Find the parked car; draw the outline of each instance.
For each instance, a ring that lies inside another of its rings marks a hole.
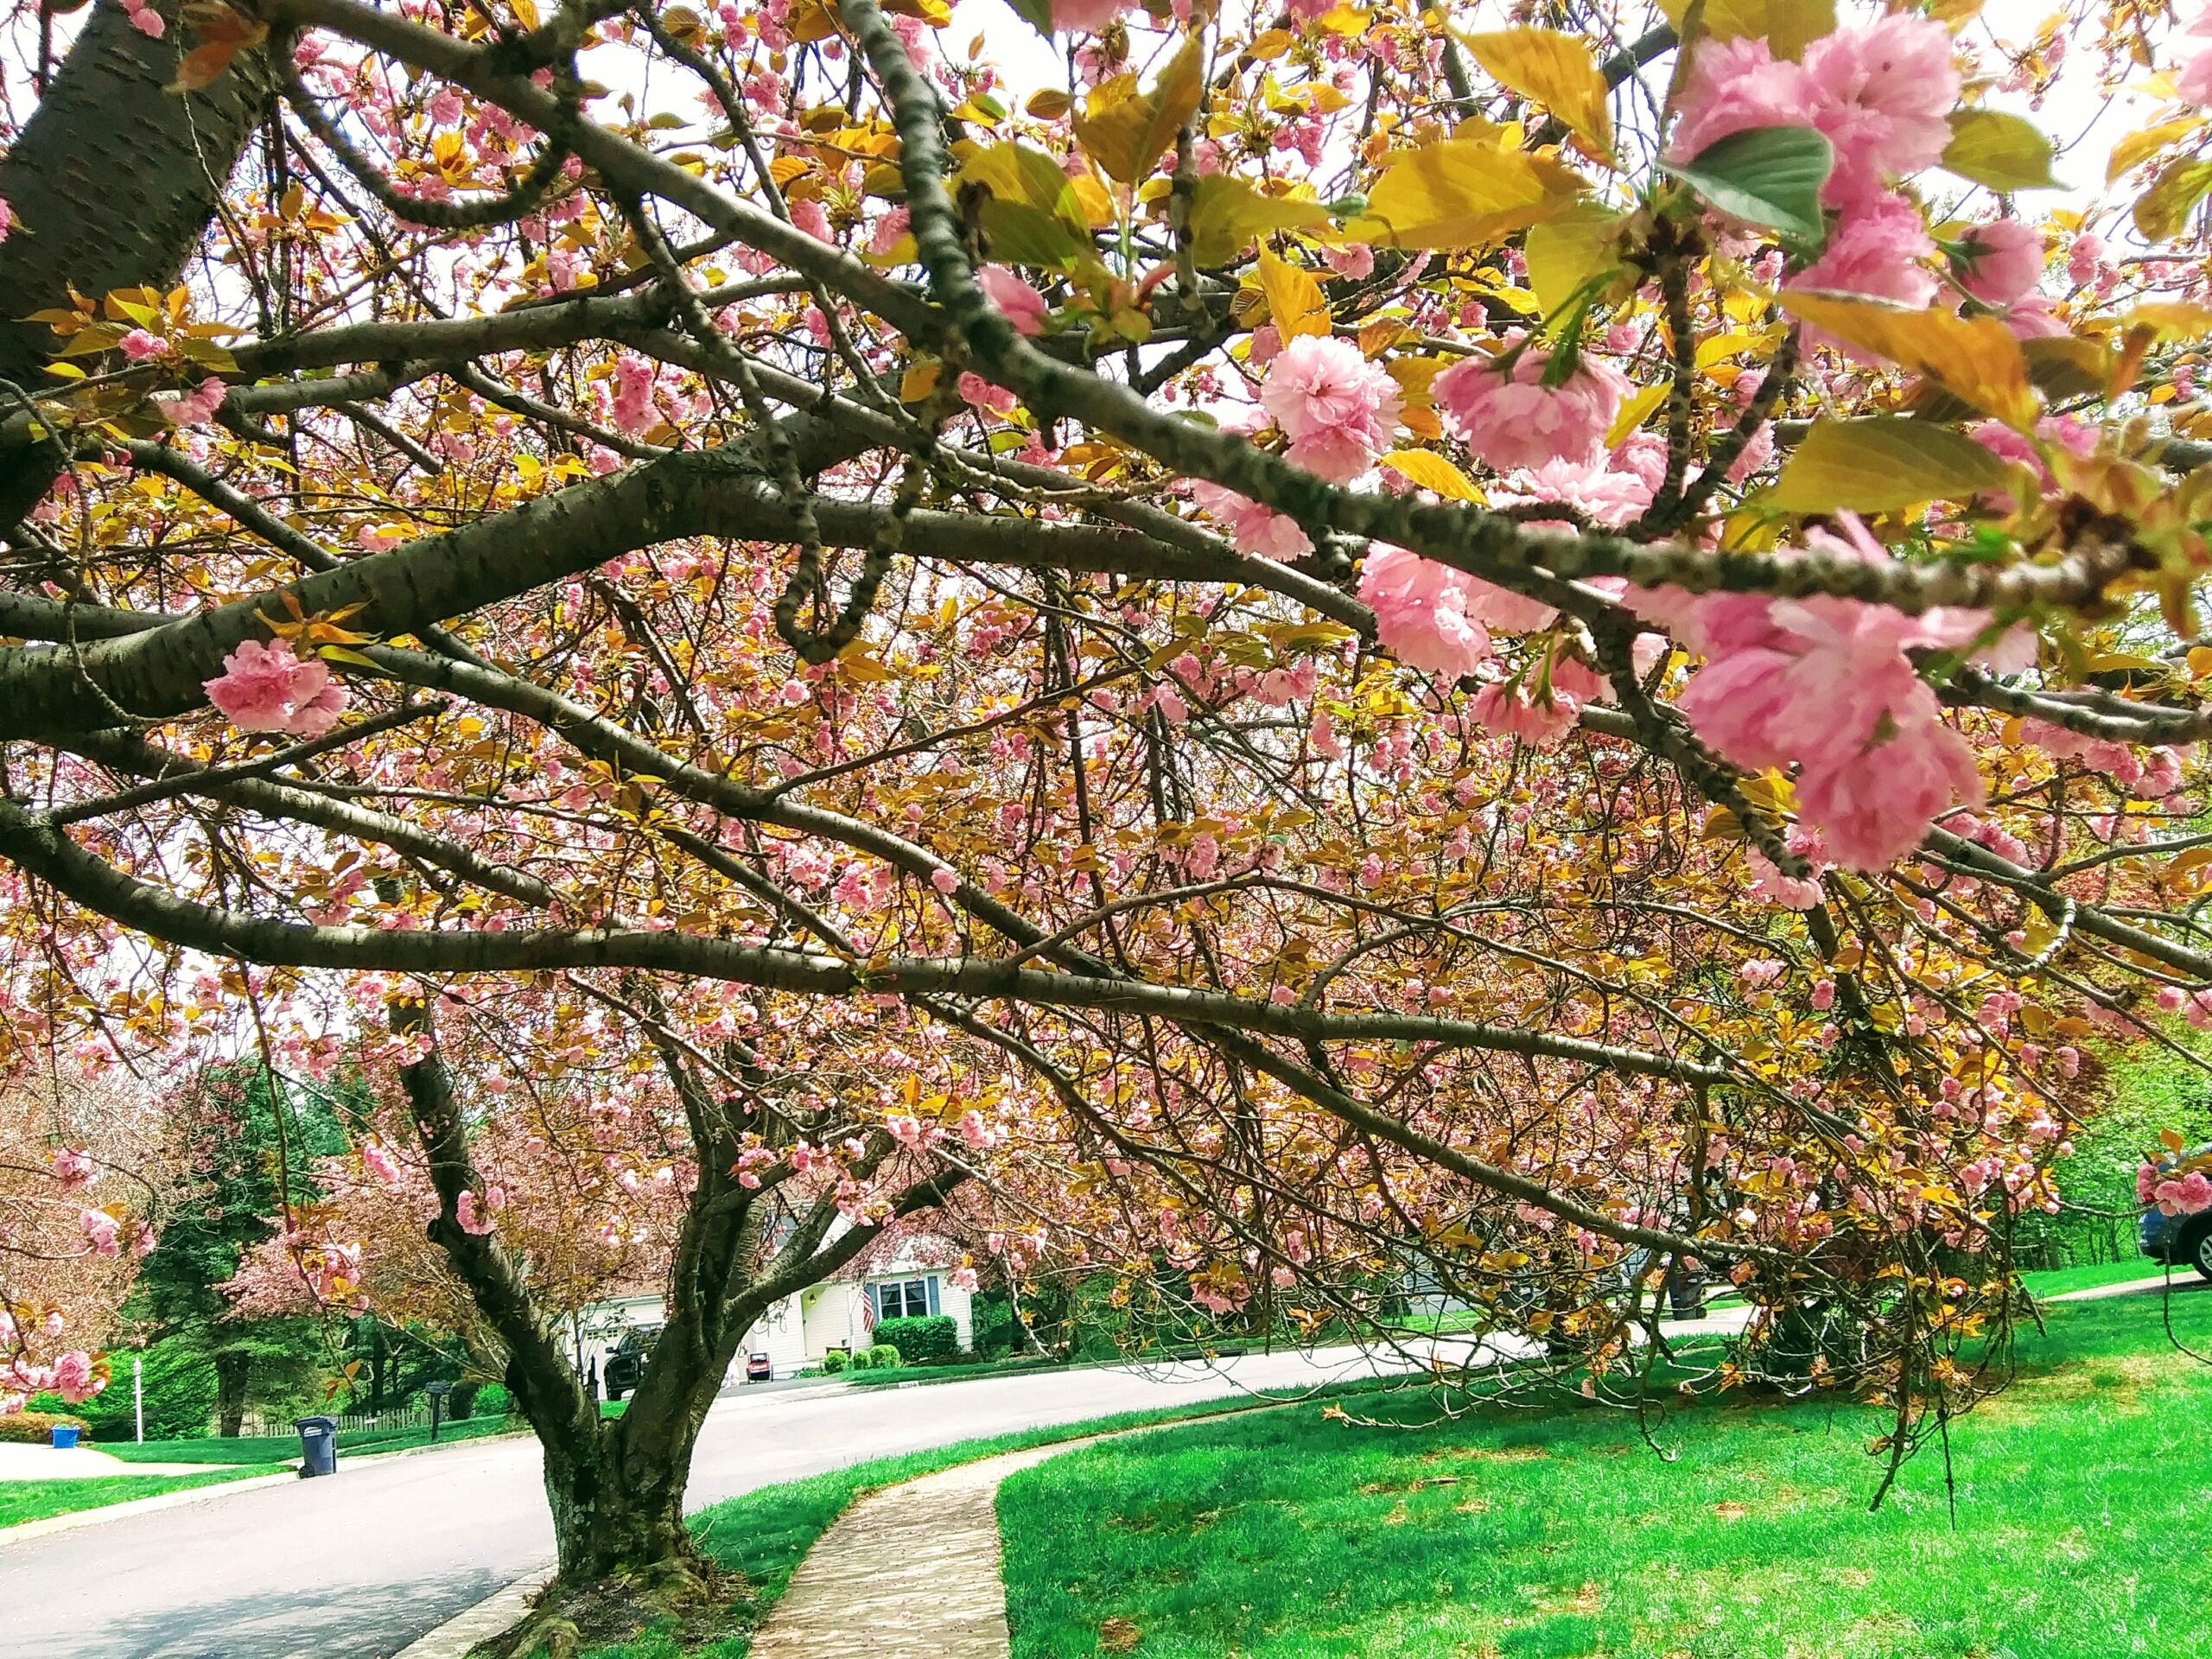
[[[2202,1276],[2212,1281],[2212,1211],[2168,1216],[2153,1205],[2142,1214],[2138,1230],[2141,1255],[2177,1268],[2194,1268]],[[2156,1179],[2162,1180],[2200,1170],[2212,1176],[2212,1144],[2161,1159],[2156,1166]]]
[[[746,1379],[748,1382],[772,1380],[773,1371],[772,1357],[766,1352],[755,1352],[748,1355],[746,1364]]]
[[[661,1326],[636,1326],[626,1332],[607,1357],[601,1376],[607,1400],[619,1402],[639,1385],[644,1369],[661,1333]]]

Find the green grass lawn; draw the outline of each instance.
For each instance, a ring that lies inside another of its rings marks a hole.
[[[2022,1379],[1953,1427],[1958,1524],[1948,1522],[1942,1459],[1931,1451],[1912,1462],[1881,1511],[1867,1511],[1878,1469],[1864,1447],[1880,1426],[1846,1402],[1783,1406],[1738,1397],[1675,1413],[1653,1425],[1665,1462],[1623,1414],[1599,1408],[1486,1408],[1444,1422],[1414,1394],[1368,1403],[1404,1426],[1377,1428],[1329,1421],[1310,1406],[1073,1452],[1010,1478],[999,1497],[1015,1659],[1088,1659],[1103,1651],[1178,1659],[2093,1659],[2203,1655],[2212,1590],[2211,1369],[2172,1351],[2159,1326],[2159,1298],[2141,1297],[2051,1308],[2049,1337],[2024,1338]],[[2212,1351],[2212,1295],[2173,1301],[2177,1332]]]
[[[222,1438],[131,1443],[100,1443],[96,1449],[131,1462],[172,1462],[242,1465],[272,1465],[296,1462],[301,1453],[297,1434],[283,1436]],[[428,1427],[401,1429],[341,1429],[337,1439],[340,1454],[365,1455],[430,1444]],[[511,1431],[515,1425],[503,1417],[485,1417],[441,1425],[440,1444]]]
[[[931,1366],[900,1366],[876,1370],[847,1370],[840,1374],[842,1381],[859,1388],[878,1388],[909,1382],[940,1382],[987,1376],[1014,1376],[1069,1370],[1072,1363],[1024,1357],[1019,1359],[1005,1358],[961,1364]]]
[[[58,1515],[110,1505],[169,1492],[217,1484],[266,1471],[242,1468],[190,1476],[123,1476],[47,1481],[11,1481],[0,1484],[0,1527],[9,1527]]]
[[[791,1574],[813,1543],[854,1501],[868,1492],[985,1457],[1098,1433],[1215,1414],[1243,1403],[1244,1397],[1231,1397],[965,1441],[917,1452],[863,1462],[836,1471],[741,1495],[693,1515],[690,1522],[704,1553],[727,1570],[743,1575],[747,1592],[725,1611],[733,1633],[720,1641],[686,1649],[666,1630],[655,1630],[626,1643],[588,1649],[582,1659],[741,1659],[749,1648],[749,1632],[782,1594]]]

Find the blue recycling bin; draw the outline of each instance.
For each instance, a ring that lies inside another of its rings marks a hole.
[[[73,1449],[77,1447],[80,1431],[77,1426],[56,1424],[50,1427],[50,1439],[52,1446],[56,1449]]]
[[[334,1474],[336,1465],[336,1419],[319,1415],[296,1420],[296,1426],[302,1440],[302,1459],[300,1473],[302,1478]]]

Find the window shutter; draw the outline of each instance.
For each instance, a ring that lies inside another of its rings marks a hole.
[[[938,1276],[931,1275],[924,1281],[926,1290],[927,1312],[929,1316],[938,1316],[939,1313],[939,1281]]]

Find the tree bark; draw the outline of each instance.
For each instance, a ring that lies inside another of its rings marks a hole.
[[[219,1435],[223,1438],[238,1438],[242,1434],[243,1420],[246,1406],[251,1361],[245,1353],[229,1350],[219,1350],[213,1358],[218,1381],[217,1405]]]
[[[0,163],[0,193],[15,215],[15,227],[0,249],[0,377],[29,391],[52,385],[43,371],[55,338],[45,324],[22,321],[36,309],[69,305],[71,290],[95,298],[116,288],[171,285],[213,219],[220,193],[257,124],[271,108],[271,87],[259,52],[241,52],[229,72],[205,91],[181,95],[164,90],[177,72],[183,26],[177,4],[163,0],[168,34],[156,41],[137,30],[121,5],[94,7],[29,121]],[[15,524],[51,483],[50,451],[39,451],[0,477],[0,528]]]

